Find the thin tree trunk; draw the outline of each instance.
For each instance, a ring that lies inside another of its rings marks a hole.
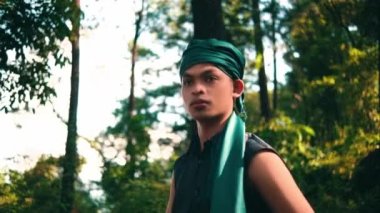
[[[135,67],[137,59],[137,46],[139,37],[141,33],[141,24],[143,19],[144,5],[145,1],[142,0],[141,10],[136,13],[135,29],[135,33],[132,45],[131,54],[131,63],[130,92],[128,105],[127,116],[129,120],[126,125],[126,135],[127,141],[126,152],[130,157],[128,164],[125,164],[130,166],[129,170],[127,170],[129,178],[134,178],[135,168],[136,161],[134,153],[134,148],[132,132],[129,131],[128,128],[129,125],[133,125],[131,121],[133,117],[133,112],[135,109],[135,92],[134,94],[135,88]]]
[[[145,0],[142,0],[142,3],[141,10],[136,13],[137,17],[136,16],[135,27],[135,33],[132,45],[131,54],[131,72],[130,83],[131,85],[130,90],[129,101],[128,110],[128,114],[130,118],[133,114],[133,110],[135,109],[135,96],[134,92],[135,88],[135,66],[137,59],[137,45],[141,32],[141,25],[143,18]]]
[[[194,38],[199,39],[215,38],[217,39],[230,41],[227,34],[223,20],[221,0],[192,0],[191,2],[193,18],[194,30]]]
[[[144,0],[142,2],[142,6],[141,10],[137,13],[137,18],[135,24],[135,33],[132,45],[131,54],[131,70],[130,85],[131,83],[130,90],[128,112],[129,117],[131,118],[133,111],[135,107],[135,97],[134,93],[135,87],[135,66],[137,58],[137,44],[140,34],[141,24],[143,17],[144,4]]]
[[[260,96],[260,100],[261,116],[265,118],[265,120],[269,120],[270,118],[270,114],[269,99],[267,85],[267,79],[265,71],[264,56],[264,51],[263,44],[262,40],[263,36],[262,30],[260,25],[261,23],[260,13],[259,6],[259,0],[252,0],[253,17],[254,27],[254,36],[256,52],[256,65],[259,71],[259,78]]]
[[[79,81],[79,59],[80,55],[79,42],[80,18],[80,0],[72,0],[75,8],[73,18],[71,21],[73,26],[72,30],[72,34],[70,38],[71,43],[72,47],[72,60],[71,83],[70,103],[69,110],[68,127],[65,154],[63,164],[63,171],[61,187],[61,203],[60,212],[65,213],[71,212],[74,206],[75,190],[74,185],[77,174],[76,173],[76,168],[78,163],[77,148],[76,144],[77,134],[77,109],[78,103]]]
[[[272,33],[271,37],[273,48],[273,68],[274,82],[273,101],[273,111],[276,111],[277,107],[277,93],[278,89],[277,88],[278,84],[277,79],[277,68],[276,59],[277,61],[276,55],[277,51],[276,42],[276,36],[275,38],[276,32],[276,23],[277,15],[276,4],[274,0],[272,0],[271,5],[272,3],[271,19],[272,17]]]

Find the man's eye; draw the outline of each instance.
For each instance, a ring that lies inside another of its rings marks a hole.
[[[192,81],[189,79],[184,79],[182,83],[184,86],[190,85]]]
[[[206,82],[211,82],[217,79],[215,78],[217,77],[211,76],[206,76],[205,79]]]

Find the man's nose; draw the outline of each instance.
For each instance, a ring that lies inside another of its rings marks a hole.
[[[192,89],[192,94],[196,95],[204,93],[204,85],[200,84],[202,83],[196,82],[195,82]]]

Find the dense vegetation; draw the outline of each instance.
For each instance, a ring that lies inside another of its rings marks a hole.
[[[289,5],[281,5],[271,0],[189,1],[141,0],[141,7],[136,13],[135,31],[130,33],[135,35],[130,47],[131,73],[140,72],[134,65],[148,60],[160,60],[160,55],[139,43],[140,34],[153,35],[166,48],[184,49],[184,44],[193,37],[215,37],[229,40],[243,50],[247,57],[246,77],[247,89],[245,100],[248,113],[247,128],[271,144],[284,159],[305,195],[317,212],[380,212],[380,206],[380,95],[379,18],[380,4],[375,0],[313,0],[289,1]],[[103,197],[94,198],[80,180],[75,180],[73,211],[82,212],[163,212],[166,205],[173,162],[186,148],[189,139],[185,137],[179,144],[168,138],[162,138],[157,142],[162,146],[172,146],[174,151],[170,160],[151,161],[147,154],[152,140],[148,130],[156,128],[158,122],[166,122],[173,132],[184,136],[188,135],[188,117],[168,100],[178,98],[178,84],[159,85],[152,89],[145,89],[144,97],[135,97],[134,77],[130,77],[131,91],[114,114],[118,122],[89,143],[97,150],[103,161],[102,179],[95,185],[103,190]],[[46,83],[51,75],[47,58],[58,64],[67,66],[68,60],[60,51],[58,43],[71,35],[72,30],[67,24],[67,20],[73,20],[72,4],[67,1],[15,1],[1,0],[0,5],[0,83],[1,110],[6,113],[27,108],[29,100],[38,99],[42,105],[55,93]],[[63,165],[73,163],[78,172],[83,161],[68,162],[70,158],[57,158],[42,156],[34,168],[24,172],[10,171],[0,174],[0,212],[57,212],[62,200],[62,173]],[[290,68],[284,84],[277,83],[276,76],[269,76],[270,71],[265,69],[264,63],[271,63],[263,55],[263,42],[270,43],[275,54],[280,43],[287,45],[284,59]],[[166,72],[176,75],[178,70],[174,67],[157,70],[153,67],[144,70],[145,75],[159,75]],[[173,124],[162,120],[162,113],[175,114],[178,119]],[[115,156],[107,155],[106,150],[114,149]],[[13,60],[9,59],[11,50],[16,53]],[[34,57],[28,57],[27,51],[34,53]],[[258,85],[259,90],[254,90],[251,85]],[[274,86],[267,88],[267,80]]]

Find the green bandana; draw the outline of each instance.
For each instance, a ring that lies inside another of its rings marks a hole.
[[[235,111],[231,115],[226,125],[220,146],[222,147],[217,151],[215,161],[212,168],[213,180],[211,204],[211,213],[228,213],[233,212],[238,213],[242,213],[246,212],[244,197],[243,183],[245,140],[245,124],[242,118],[245,118],[244,103],[244,93],[235,101]],[[228,42],[214,39],[200,40],[195,39],[190,42],[182,57],[180,67],[180,74],[181,78],[187,69],[197,64],[206,63],[210,63],[216,66],[233,79],[243,79],[245,60],[243,55],[238,49]],[[236,112],[239,116],[234,113]]]
[[[199,39],[193,39],[189,44],[184,52],[182,56],[180,68],[180,76],[182,77],[185,71],[192,66],[197,64],[204,63],[211,63],[221,68],[228,75],[234,79],[242,79],[244,73],[245,59],[241,52],[234,46],[232,44],[225,41],[214,39],[201,40]]]
[[[233,79],[242,79],[244,74],[245,59],[243,55],[235,46],[228,42],[215,39],[199,40],[201,39],[193,39],[189,44],[183,54],[180,65],[180,74],[181,78],[187,69],[194,65],[202,63],[209,63],[213,64]],[[235,109],[238,114],[245,120],[244,99],[244,93],[235,101]]]

